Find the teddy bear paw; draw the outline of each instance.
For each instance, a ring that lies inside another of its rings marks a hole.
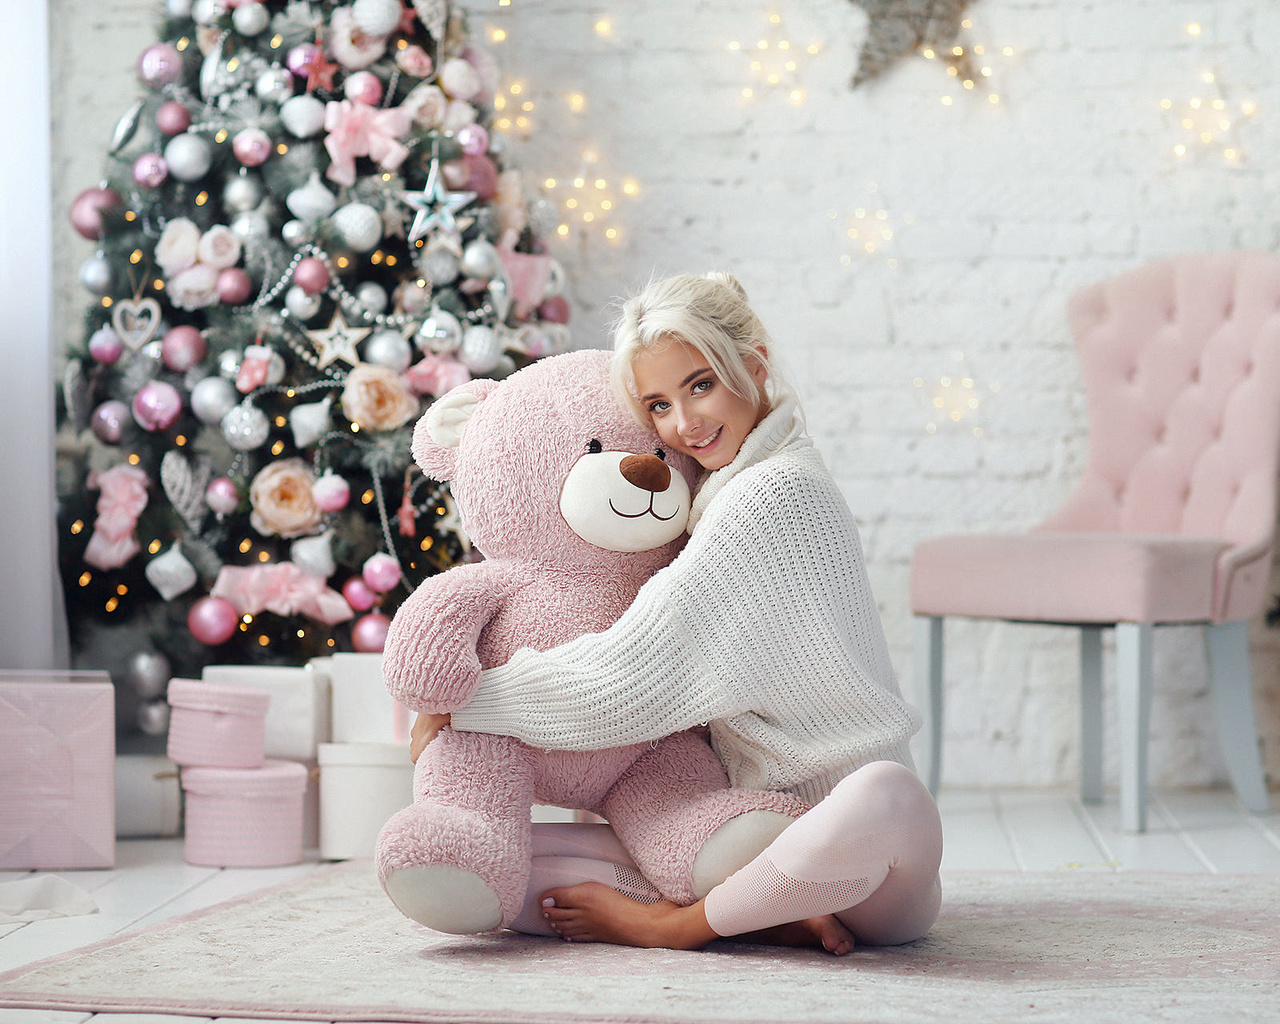
[[[391,871],[383,881],[384,889],[398,909],[409,918],[434,930],[454,934],[473,934],[494,930],[502,924],[502,910],[499,898],[480,876],[464,869],[448,865],[424,865],[406,867]]]

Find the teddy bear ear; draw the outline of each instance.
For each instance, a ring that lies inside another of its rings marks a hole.
[[[483,399],[499,382],[488,380],[475,380],[451,390],[432,404],[416,425],[412,445],[412,453],[416,462],[430,478],[443,481],[451,479],[453,468],[456,462],[456,450],[460,445],[464,429]]]

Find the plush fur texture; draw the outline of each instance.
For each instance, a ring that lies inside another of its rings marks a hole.
[[[415,429],[414,457],[430,477],[449,481],[468,535],[486,560],[457,567],[424,581],[394,616],[384,653],[384,677],[390,694],[414,711],[449,712],[463,706],[478,684],[481,668],[502,664],[520,647],[547,649],[583,633],[604,630],[627,608],[644,582],[679,552],[689,503],[684,479],[644,499],[656,510],[653,517],[617,518],[620,534],[672,514],[665,542],[641,551],[611,550],[583,540],[567,523],[560,504],[571,499],[578,510],[594,501],[606,510],[631,501],[635,488],[607,475],[571,473],[581,460],[622,452],[651,456],[662,447],[656,434],[638,425],[609,392],[606,352],[587,351],[546,358],[499,382],[474,381],[440,398]],[[512,738],[444,730],[417,759],[413,804],[387,822],[377,843],[376,864],[383,885],[396,871],[442,864],[473,872],[499,898],[502,926],[519,914],[529,877],[531,804],[537,802],[592,811],[607,818],[643,873],[671,900],[693,902],[692,865],[704,842],[726,821],[753,810],[770,810],[798,816],[805,807],[787,794],[728,789],[727,775],[703,735],[688,733],[633,747],[581,752],[535,750]],[[691,460],[664,451],[665,464],[691,481],[699,470]],[[450,932],[448,919],[420,922]],[[662,469],[646,459],[646,472],[662,476]]]

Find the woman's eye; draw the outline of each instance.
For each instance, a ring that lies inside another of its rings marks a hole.
[[[696,382],[691,390],[695,393],[699,393],[707,391],[712,387],[713,383],[709,378]]]
[[[668,403],[660,401],[652,403],[649,407],[649,412],[652,414],[659,414],[666,411]]]
[[[600,440],[592,438],[586,445],[587,452],[591,454],[599,454],[604,450]]]

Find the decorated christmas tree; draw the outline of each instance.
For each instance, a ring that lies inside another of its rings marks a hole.
[[[167,0],[159,37],[136,60],[143,95],[125,111],[107,145],[103,181],[78,195],[69,212],[75,229],[98,246],[82,265],[79,281],[93,296],[82,341],[67,354],[60,407],[60,558],[75,657],[85,667],[123,667],[143,732],[163,732],[163,689],[170,675],[194,675],[209,663],[300,663],[335,651],[380,651],[389,617],[417,581],[470,555],[447,489],[418,472],[409,453],[413,426],[432,398],[474,375],[499,377],[540,356],[569,346],[560,269],[539,241],[556,217],[546,200],[528,196],[490,125],[497,73],[492,61],[470,42],[464,15],[441,0],[240,0]]]

